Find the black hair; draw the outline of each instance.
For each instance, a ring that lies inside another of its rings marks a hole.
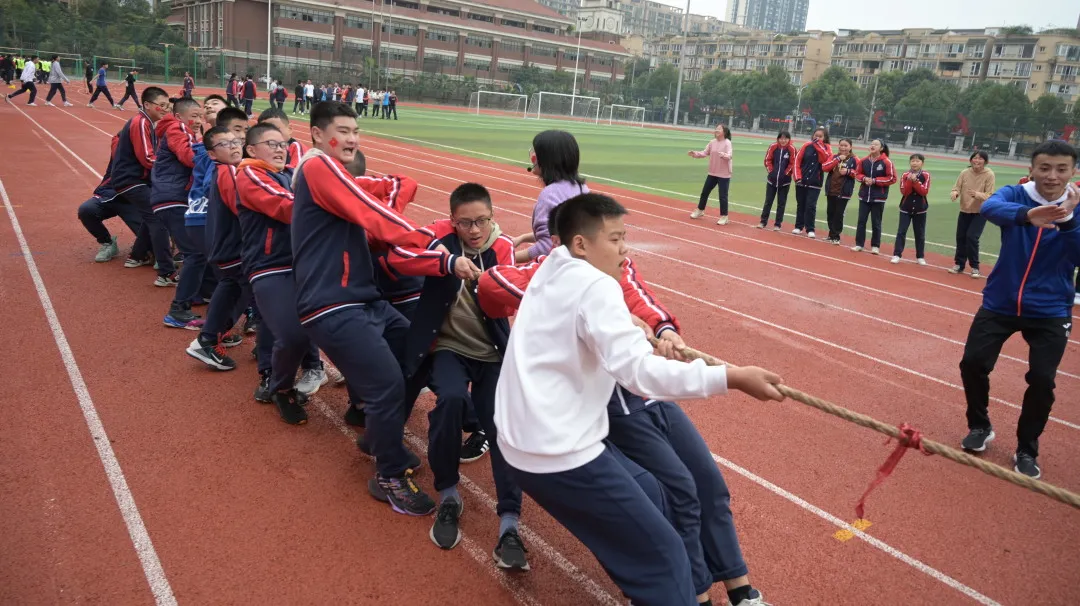
[[[976,157],[981,157],[985,163],[989,163],[989,157],[987,152],[983,150],[977,150],[972,153],[969,157],[969,162]],[[1034,159],[1034,153],[1032,157]]]
[[[216,125],[223,126],[235,120],[240,120],[246,123],[250,121],[246,113],[241,109],[234,107],[226,107],[219,111],[216,117]]]
[[[1071,156],[1074,166],[1078,157],[1078,152],[1076,148],[1070,144],[1059,140],[1049,140],[1038,145],[1032,152],[1032,165],[1034,165],[1035,159],[1038,155],[1059,156]],[[979,153],[985,156],[985,152],[981,151]]]
[[[324,101],[318,103],[312,108],[310,118],[310,128],[326,129],[333,121],[336,117],[347,117],[354,120],[358,117],[353,109],[346,103],[334,101]]]
[[[792,138],[790,132],[786,130],[781,130],[778,134],[776,138],[778,140],[785,137],[789,139],[789,140]]]
[[[280,134],[280,131],[277,127],[270,124],[263,123],[259,123],[247,130],[245,142],[245,147],[259,143],[264,133],[272,131]]]
[[[601,227],[605,219],[621,217],[627,214],[628,210],[609,196],[596,193],[589,193],[576,196],[560,205],[556,220],[556,225],[553,233],[557,233],[563,245],[570,245],[575,235],[592,236]]]
[[[200,104],[195,100],[191,98],[182,98],[173,100],[173,106],[172,111],[174,114],[178,114],[182,112],[190,109],[193,107],[200,107]]]
[[[532,142],[532,146],[540,176],[545,185],[561,181],[570,181],[579,185],[584,184],[585,179],[578,174],[580,159],[580,151],[576,140],[571,133],[559,130],[547,130],[536,135]]]
[[[168,98],[166,91],[159,87],[153,86],[145,88],[141,94],[140,101],[143,104],[150,102],[151,103],[162,97]]]
[[[271,107],[261,111],[256,122],[261,123],[269,119],[279,119],[288,125],[289,119],[286,113],[281,109],[275,107]]]
[[[830,144],[829,131],[824,127],[818,127],[813,130],[812,136],[819,131],[823,131],[823,136],[822,141],[826,144]]]
[[[50,60],[54,62],[59,60],[59,56],[54,54]]]
[[[915,153],[911,154],[910,159],[917,159],[921,161],[925,162],[925,156],[921,153]]]
[[[357,148],[353,161],[345,165],[346,170],[354,177],[363,177],[366,173],[366,158],[362,152]]]
[[[726,141],[731,139],[731,132],[728,126],[723,124],[718,124],[718,126],[723,130]]]
[[[204,104],[211,100],[217,100],[227,104],[226,99],[221,95],[216,93],[208,95],[204,98]]]
[[[845,137],[840,139],[838,143],[840,142],[844,142],[846,141],[849,145],[853,147],[855,145],[854,144],[851,138]]]
[[[456,211],[462,205],[475,202],[483,202],[490,209],[492,205],[489,192],[483,185],[476,183],[463,183],[455,188],[450,195],[450,209],[452,213]]]
[[[213,147],[216,138],[222,135],[231,133],[230,130],[222,126],[214,126],[205,132],[202,139],[205,146],[208,150]]]

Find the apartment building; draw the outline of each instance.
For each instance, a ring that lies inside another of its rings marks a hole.
[[[623,21],[624,35],[639,35],[649,38],[677,35],[682,32],[684,9],[671,6],[650,0],[620,0],[620,7],[623,14]]]
[[[761,31],[730,31],[723,34],[711,36],[691,36],[688,40],[679,35],[642,46],[642,52],[653,54],[659,63],[669,63],[679,66],[681,58],[685,60],[684,77],[689,81],[698,81],[705,73],[717,69],[738,73],[766,70],[769,65],[779,65],[787,70],[793,83],[797,85],[805,84],[816,78],[829,67],[835,34],[831,32],[812,31],[790,36]]]
[[[507,82],[511,73],[526,64],[549,70],[575,71],[577,36],[569,33],[575,21],[530,0],[309,0],[273,3],[269,25],[266,3],[258,0],[172,0],[172,22],[182,22],[188,44],[204,49],[218,49],[227,56],[266,61],[268,24],[270,29],[273,60],[324,67],[359,64],[373,56],[380,66],[395,74],[441,73],[453,77],[472,76],[484,82]],[[622,78],[622,66],[630,54],[623,47],[610,42],[582,39],[577,71],[587,88]]]
[[[809,0],[728,0],[725,13],[725,17],[727,21],[749,28],[785,33],[794,32],[801,32],[805,29],[808,10]]]

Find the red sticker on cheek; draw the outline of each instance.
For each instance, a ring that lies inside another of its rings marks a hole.
[[[332,138],[329,142],[329,144],[332,148],[336,148],[337,147],[339,143],[336,139]]]

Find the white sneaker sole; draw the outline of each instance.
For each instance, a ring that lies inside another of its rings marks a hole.
[[[185,351],[188,355],[196,359],[210,367],[220,371],[229,371],[235,369],[223,365],[203,355],[196,339],[196,340],[191,343]]]
[[[981,448],[976,449],[972,449],[964,448],[961,443],[962,449],[971,452],[984,452],[987,448],[988,444],[995,439],[996,435],[992,430],[988,437],[984,441]]]
[[[1036,480],[1041,478],[1041,468],[1039,468],[1037,475],[1033,476],[1028,476],[1019,470],[1019,469],[1016,465],[1017,457],[1015,452],[1013,456],[1014,468],[1015,472],[1026,476],[1024,477],[1029,477]]]

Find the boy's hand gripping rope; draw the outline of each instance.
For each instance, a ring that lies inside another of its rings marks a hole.
[[[897,427],[804,393],[786,385],[777,385],[777,389],[786,397],[866,428],[874,430],[898,441],[896,448],[879,469],[876,477],[856,505],[856,513],[862,519],[864,502],[869,493],[884,481],[891,473],[908,448],[916,449],[926,455],[940,455],[949,460],[975,468],[987,474],[1044,495],[1080,510],[1080,495],[1042,481],[1034,479],[1001,466],[975,457],[962,451],[922,437],[919,431],[905,423]],[[679,350],[687,359],[700,359],[713,366],[724,365],[723,361],[706,353],[687,347]],[[659,344],[659,339],[650,336],[649,341],[655,346]]]

